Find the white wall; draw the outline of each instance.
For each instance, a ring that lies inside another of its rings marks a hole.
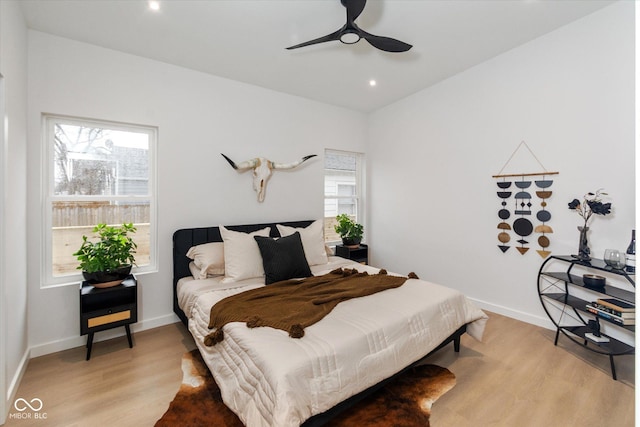
[[[28,115],[29,137],[29,228],[33,231],[29,239],[29,341],[35,355],[83,344],[84,340],[79,337],[78,285],[41,290],[39,276],[41,221],[39,196],[41,177],[41,116],[42,112],[159,126],[158,168],[158,195],[159,273],[139,276],[139,329],[174,321],[172,310],[172,233],[179,228],[323,217],[323,153],[325,148],[365,151],[366,118],[363,114],[150,60],[64,39],[29,30],[29,104]],[[280,162],[290,162],[310,153],[319,155],[293,171],[276,171],[269,182],[265,201],[259,204],[252,188],[251,172],[240,174],[232,169],[219,153],[224,153],[238,162],[260,155]]]
[[[4,117],[0,118],[3,122],[0,128],[4,133],[0,140],[2,144],[0,159],[2,177],[1,182],[0,196],[2,200],[1,229],[3,262],[0,269],[0,297],[3,301],[0,305],[0,370],[0,389],[3,393],[0,405],[0,423],[4,421],[5,414],[12,402],[22,372],[27,359],[27,280],[25,272],[27,268],[26,245],[27,238],[26,207],[27,178],[25,173],[26,167],[26,143],[27,45],[27,31],[21,11],[16,1],[0,1],[0,73],[3,79]]]
[[[567,202],[603,187],[609,192],[614,214],[591,221],[590,243],[593,255],[602,258],[605,248],[626,249],[635,220],[634,133],[634,2],[620,2],[499,56],[370,115],[367,152],[369,176],[369,240],[373,263],[400,272],[416,271],[419,276],[463,291],[489,309],[534,323],[548,325],[537,296],[536,276],[543,259],[535,252],[538,235],[531,235],[532,248],[523,256],[513,247],[504,254],[497,247],[500,200],[495,193],[498,189],[491,175],[497,174],[521,141],[525,141],[548,171],[557,171],[548,208],[553,215],[549,225],[554,228],[549,249],[555,254],[577,253],[579,216],[567,208]],[[536,172],[542,170],[524,148],[517,154],[510,172]],[[421,179],[405,180],[406,170],[420,171]],[[534,197],[534,213],[539,209],[539,201]]]

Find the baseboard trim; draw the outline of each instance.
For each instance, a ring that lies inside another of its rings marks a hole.
[[[548,317],[537,316],[527,313],[484,301],[472,298],[469,298],[482,309],[506,316],[521,321],[548,329],[552,330],[556,330],[556,328]]]
[[[21,366],[18,378],[21,378],[24,369],[29,358],[37,357],[86,345],[86,337],[82,336],[75,336],[39,345],[33,346],[26,352],[22,362],[25,366]],[[551,330],[555,330],[555,327],[548,318],[534,315],[495,304],[473,298],[469,298],[482,309],[486,310]],[[178,317],[173,313],[171,314],[145,320],[132,325],[132,332],[138,332],[180,322]],[[102,332],[95,337],[94,342],[98,342],[126,335],[122,328],[115,329]],[[9,389],[15,385],[15,377]]]
[[[37,357],[86,345],[86,336],[75,336],[30,347],[30,358]],[[171,314],[141,321],[130,326],[133,333],[155,328],[179,322],[179,318],[174,314]],[[125,335],[124,328],[116,328],[114,329],[105,331],[95,334],[94,343],[111,339]]]
[[[13,407],[13,402],[15,401],[17,392],[20,384],[24,375],[26,371],[29,359],[31,358],[30,349],[27,349],[23,355],[16,371],[8,386],[7,391],[6,398],[7,396],[6,407],[7,417]]]

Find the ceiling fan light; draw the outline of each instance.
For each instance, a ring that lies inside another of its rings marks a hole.
[[[340,41],[345,44],[352,44],[356,43],[361,39],[360,35],[355,32],[351,31],[347,31],[340,35]]]

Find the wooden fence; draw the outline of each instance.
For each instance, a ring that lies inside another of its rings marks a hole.
[[[78,272],[77,267],[79,263],[73,253],[78,250],[82,242],[82,236],[86,234],[87,238],[92,236],[93,225],[82,227],[54,227],[52,230],[52,238],[53,272],[54,276],[70,274]],[[149,223],[141,223],[139,224],[133,223],[137,230],[131,237],[137,245],[135,256],[137,266],[148,265],[150,261],[150,227]]]
[[[99,223],[113,224],[132,223],[150,223],[150,205],[147,203],[137,203],[113,204],[110,202],[92,202],[54,202],[52,210],[52,223],[53,227],[62,227],[93,226]]]
[[[111,225],[119,225],[123,223],[132,223],[137,227],[137,232],[131,236],[138,246],[135,256],[137,266],[146,265],[150,263],[150,209],[149,204],[137,204],[133,203],[121,204],[112,204],[108,202],[54,202],[52,213],[52,237],[53,275],[63,275],[77,272],[78,261],[73,254],[81,246],[83,234],[91,238],[93,227],[99,223],[105,223]]]

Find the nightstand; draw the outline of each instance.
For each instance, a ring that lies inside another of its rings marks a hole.
[[[368,246],[364,244],[360,244],[357,248],[352,248],[342,245],[337,245],[335,251],[337,256],[345,258],[364,264],[368,264]]]
[[[130,348],[133,347],[130,328],[129,324],[137,322],[137,279],[131,274],[119,285],[107,288],[97,288],[84,280],[80,286],[80,329],[81,335],[88,335],[86,360],[90,359],[94,333],[122,326],[125,327]]]

